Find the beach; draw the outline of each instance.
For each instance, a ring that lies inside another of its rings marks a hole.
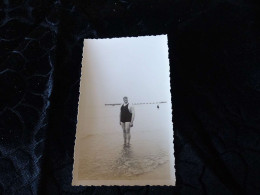
[[[123,143],[123,133],[119,121],[119,112],[120,106],[103,106],[94,112],[86,117],[86,124],[89,124],[88,128],[81,131],[79,142],[79,165],[78,179],[81,180],[162,180],[170,180],[174,166],[172,159],[171,160],[172,155],[170,147],[173,147],[171,133],[172,129],[169,129],[169,121],[172,118],[167,118],[167,112],[169,112],[169,106],[165,105],[161,105],[159,110],[156,105],[150,104],[148,105],[135,105],[136,116],[133,128],[131,128],[131,142],[130,146],[125,146]]]

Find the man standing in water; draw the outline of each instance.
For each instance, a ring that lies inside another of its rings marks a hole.
[[[130,128],[133,127],[133,123],[135,115],[134,107],[130,106],[129,107],[128,98],[126,97],[123,98],[124,103],[121,107],[120,114],[120,125],[121,125],[123,130],[124,144],[129,146],[130,144],[130,139],[131,137],[130,132]]]

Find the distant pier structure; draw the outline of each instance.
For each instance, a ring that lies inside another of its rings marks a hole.
[[[119,103],[120,104],[117,103],[113,104],[105,104],[105,106],[113,106],[122,105]]]
[[[155,104],[159,106],[159,104],[168,103],[165,101],[162,101],[158,102],[149,102],[137,103],[133,103],[131,104],[136,105],[151,104]],[[120,103],[113,103],[109,104],[105,104],[105,106],[118,106],[119,104],[119,106],[123,104]]]

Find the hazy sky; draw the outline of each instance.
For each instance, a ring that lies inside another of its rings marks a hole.
[[[82,67],[81,88],[81,94],[80,98],[84,98],[85,102],[84,101],[85,106],[102,106],[106,103],[122,103],[122,98],[127,95],[130,103],[148,102],[165,101],[170,102],[169,67],[167,37],[166,35],[161,35],[159,36],[152,36],[125,38],[101,39],[97,40],[93,39],[86,39],[84,42],[84,47]]]

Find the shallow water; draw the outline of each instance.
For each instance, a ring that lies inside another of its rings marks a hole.
[[[78,177],[85,180],[89,179],[94,180],[102,179],[103,180],[109,179],[110,180],[125,179],[129,180],[146,178],[146,175],[149,174],[150,179],[170,179],[170,173],[174,165],[170,160],[171,150],[170,152],[171,143],[173,140],[169,131],[173,131],[169,125],[172,119],[168,115],[170,111],[168,105],[161,105],[159,110],[155,105],[139,105],[135,106],[136,116],[133,129],[131,127],[131,137],[130,146],[124,146],[123,141],[123,135],[121,127],[119,124],[119,106],[109,107],[105,106],[93,115],[86,117],[86,121],[89,126],[81,132],[81,138],[79,141],[80,150],[79,165],[79,172]]]

